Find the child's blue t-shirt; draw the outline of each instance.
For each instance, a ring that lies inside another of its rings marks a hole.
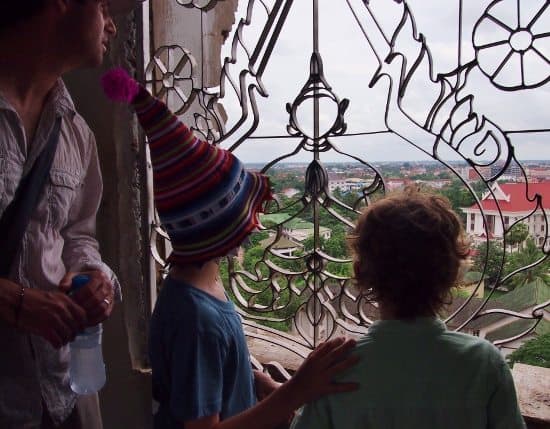
[[[231,301],[222,301],[192,286],[167,277],[157,300],[151,321],[149,347],[152,370],[153,398],[160,404],[154,419],[155,429],[180,428],[182,422],[218,414],[222,421],[251,407],[256,404],[253,374],[241,321]]]

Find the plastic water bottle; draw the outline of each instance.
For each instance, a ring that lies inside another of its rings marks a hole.
[[[100,322],[98,325],[87,328],[78,334],[70,345],[71,356],[70,365],[70,386],[73,391],[78,394],[90,394],[99,391],[104,385],[106,381],[106,376],[102,353],[102,325]],[[89,277],[85,275],[78,275],[73,278],[70,294],[74,293],[89,281]]]

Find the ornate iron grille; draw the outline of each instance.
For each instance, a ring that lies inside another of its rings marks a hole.
[[[544,266],[548,255],[548,216],[542,195],[533,191],[526,172],[516,156],[516,146],[529,138],[543,143],[549,137],[548,116],[541,115],[542,121],[493,119],[486,111],[487,98],[494,97],[511,118],[523,116],[515,107],[548,90],[550,75],[550,1],[487,0],[467,9],[462,0],[443,6],[454,14],[454,28],[446,34],[454,51],[445,64],[432,53],[433,30],[429,20],[430,7],[419,1],[363,0],[320,1],[264,0],[241,0],[237,21],[227,42],[231,50],[224,60],[218,87],[209,87],[198,81],[205,73],[185,44],[155,47],[152,62],[146,68],[147,81],[159,97],[164,97],[176,113],[193,112],[195,131],[210,142],[220,144],[239,154],[249,148],[283,148],[282,153],[261,164],[260,171],[271,175],[291,160],[309,158],[298,196],[273,203],[263,223],[268,227],[244,251],[260,245],[251,264],[235,258],[227,259],[227,286],[242,313],[248,335],[275,344],[302,357],[321,341],[341,331],[362,334],[377,315],[376,303],[367,302],[350,281],[350,260],[345,250],[329,246],[323,236],[329,226],[340,234],[352,225],[361,209],[390,189],[383,164],[368,161],[372,147],[390,146],[407,154],[413,152],[438,163],[472,196],[473,207],[481,212],[484,245],[480,249],[485,262],[471,292],[446,311],[446,323],[454,329],[478,332],[484,320],[500,321],[510,317],[527,321],[518,332],[493,342],[502,345],[521,338],[537,328],[550,301],[536,302],[527,308],[501,308],[492,296],[538,266]],[[285,111],[286,120],[266,129],[263,107],[272,95],[266,73],[279,54],[285,28],[292,20],[303,23],[302,31],[293,33],[292,42],[303,45],[306,39],[311,48],[301,56],[308,59],[309,68],[301,70],[286,87],[304,83],[286,105],[277,105],[277,121]],[[358,85],[374,98],[384,93],[382,109],[372,113],[381,119],[377,126],[349,125],[351,106],[368,106],[370,100],[348,92],[341,97],[331,79],[345,64],[331,58],[331,75],[327,71],[322,41],[337,42],[342,51],[359,44],[364,48],[355,55],[365,57],[364,69],[354,70]],[[348,168],[362,168],[363,179],[356,193],[344,195],[330,189],[327,154],[349,157]],[[516,253],[513,237],[521,223],[531,224],[537,219],[541,229],[531,260],[510,269],[509,262]],[[508,220],[497,185],[515,168],[525,214]],[[222,3],[215,0],[175,0],[183,6],[200,10],[203,19]],[[157,222],[151,239],[154,259],[164,267],[160,237],[168,239]],[[321,15],[330,6],[348,14],[347,23],[335,21],[323,27]],[[288,239],[294,225],[308,220],[309,237],[301,243]],[[491,270],[489,261],[497,258],[496,269],[492,269],[489,291],[482,299],[476,298]],[[468,166],[478,185],[461,176],[459,169]],[[342,37],[352,25],[356,30],[355,44]],[[494,198],[494,207],[489,215],[481,200]],[[295,11],[307,7],[309,12],[293,18]],[[494,235],[495,228],[503,231],[500,239]]]

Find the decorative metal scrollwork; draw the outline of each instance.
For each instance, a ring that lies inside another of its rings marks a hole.
[[[196,87],[194,81],[196,73],[197,62],[190,52],[184,48],[176,45],[158,47],[153,55],[153,59],[146,68],[146,82],[153,90],[156,96],[164,100],[176,114],[182,114],[191,104],[196,94]]]
[[[183,6],[191,8],[195,8],[199,9],[206,10],[213,8],[220,0],[176,0],[177,3]]]
[[[344,114],[349,104],[349,100],[345,99],[340,101],[327,82],[323,72],[323,65],[321,56],[318,52],[314,52],[311,57],[310,64],[310,75],[308,80],[293,103],[287,103],[286,109],[290,116],[290,124],[286,127],[290,136],[300,136],[304,137],[310,141],[317,141],[320,139],[324,139],[330,135],[341,135],[345,132],[347,127],[344,120]],[[332,124],[323,131],[306,130],[301,127],[298,117],[298,111],[303,104],[307,101],[319,102],[323,100],[331,100],[336,106],[336,116]]]
[[[205,139],[235,150],[262,142],[286,142],[284,152],[260,167],[263,173],[272,174],[285,163],[305,153],[309,156],[298,195],[273,202],[264,218],[266,228],[255,244],[253,261],[230,257],[227,262],[227,284],[241,312],[249,336],[276,344],[301,356],[324,339],[343,331],[361,334],[378,316],[376,303],[367,302],[351,281],[351,262],[345,248],[334,246],[331,234],[345,235],[362,209],[391,189],[391,178],[384,175],[383,167],[368,161],[367,143],[383,145],[376,137],[384,137],[440,164],[472,198],[472,207],[479,210],[483,234],[475,239],[486,243],[484,260],[497,259],[499,264],[486,297],[476,298],[489,269],[486,262],[468,297],[458,300],[446,315],[446,322],[455,330],[476,330],[475,325],[492,318],[511,317],[531,322],[517,334],[495,340],[495,344],[505,344],[528,334],[541,322],[550,302],[538,303],[531,309],[496,308],[493,294],[538,265],[546,262],[549,253],[547,204],[528,182],[526,173],[517,158],[513,140],[518,136],[550,133],[546,125],[537,129],[505,128],[501,119],[480,107],[473,77],[477,74],[495,91],[510,95],[512,91],[544,86],[550,79],[547,44],[550,37],[548,1],[496,0],[471,20],[468,35],[462,0],[457,0],[458,30],[456,63],[446,69],[436,68],[429,41],[416,25],[411,2],[341,0],[341,8],[349,11],[373,59],[362,75],[370,91],[386,91],[382,129],[361,128],[351,133],[351,109],[355,104],[369,104],[369,99],[355,99],[353,92],[340,99],[332,76],[324,73],[328,63],[319,44],[319,9],[327,5],[317,0],[311,0],[312,51],[304,53],[309,57],[308,79],[292,102],[286,104],[287,124],[280,123],[280,134],[261,134],[264,118],[261,104],[271,97],[266,75],[289,17],[297,6],[292,0],[248,0],[230,38],[231,52],[223,63],[219,87],[203,88],[200,84],[185,92],[179,114],[189,108],[193,96],[201,108],[195,109],[195,126]],[[534,224],[536,218],[546,227],[537,237],[537,260],[510,269],[514,228],[520,223]],[[363,177],[351,193],[345,195],[331,189],[330,172],[322,157],[328,154],[346,157],[352,167],[360,165]],[[167,76],[183,76],[180,81],[192,83],[194,75],[158,60],[166,49],[175,52],[175,47],[163,47],[149,67],[152,84],[160,86],[160,96],[176,89]],[[520,219],[507,219],[503,212],[507,196],[498,183],[512,169],[517,169],[517,184],[523,186],[523,192],[514,194],[526,210]],[[177,0],[181,5],[205,9],[215,6],[217,1]],[[477,181],[476,186],[459,174],[456,159],[470,168]],[[363,138],[360,154],[351,152],[347,144],[355,138]],[[183,64],[195,67],[190,53],[181,48]],[[234,103],[234,116],[228,118],[219,106]],[[497,252],[488,244],[496,240],[502,249]],[[296,238],[300,227],[308,237]],[[423,89],[421,98],[414,86],[420,84]],[[471,39],[468,59],[464,46]],[[517,73],[507,72],[516,61]],[[323,105],[333,113],[322,116]],[[502,234],[498,241],[494,236],[497,230]],[[491,211],[483,207],[491,200]],[[248,34],[258,34],[251,41]],[[310,102],[312,109],[303,109]]]
[[[545,1],[496,0],[491,3],[475,26],[473,34],[473,44],[476,51],[476,59],[481,70],[498,88],[509,91],[539,87],[550,80],[550,52],[547,47],[550,42],[550,33],[548,28],[544,26],[550,15],[549,3]]]

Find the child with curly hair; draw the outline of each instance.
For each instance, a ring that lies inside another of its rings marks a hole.
[[[440,196],[408,189],[375,202],[363,212],[350,239],[354,257],[355,282],[371,300],[379,303],[380,319],[372,324],[367,334],[359,340],[354,352],[361,362],[338,379],[359,381],[361,387],[358,391],[324,397],[306,406],[294,423],[293,429],[357,429],[361,428],[378,429],[402,428],[443,429],[517,429],[525,427],[518,405],[511,373],[499,351],[487,341],[467,334],[448,331],[438,315],[444,304],[449,302],[451,289],[456,283],[461,263],[468,255],[468,245],[460,222],[447,200]]]

